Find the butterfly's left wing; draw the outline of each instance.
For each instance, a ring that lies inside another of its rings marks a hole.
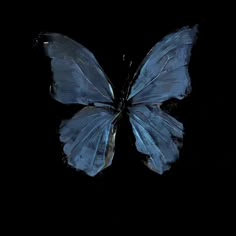
[[[80,111],[75,114],[70,120],[63,122],[60,128],[60,139],[63,144],[64,142],[64,152],[68,159],[69,164],[76,169],[84,171],[87,175],[93,176],[111,164],[113,158],[114,152],[116,129],[115,120],[116,114],[113,110],[104,108],[100,108],[92,106],[87,106]]]
[[[138,151],[148,156],[146,164],[152,170],[161,174],[171,166],[169,165],[178,158],[179,154],[178,145],[182,142],[183,134],[183,128],[182,124],[161,110],[160,106],[162,102],[172,98],[182,99],[189,91],[191,87],[190,83],[190,79],[187,66],[190,59],[191,50],[197,31],[196,27],[192,28],[185,27],[177,32],[167,36],[155,46],[147,56],[135,75],[136,79],[130,91],[128,98],[131,105],[129,109],[129,117],[136,140],[136,147]]]
[[[43,35],[46,39],[44,46],[46,54],[51,58],[51,67],[53,75],[52,94],[53,98],[64,104],[77,104],[90,105],[92,104],[102,106],[112,106],[114,95],[111,85],[106,75],[97,61],[95,57],[89,50],[79,43],[64,35],[53,33],[47,33]]]

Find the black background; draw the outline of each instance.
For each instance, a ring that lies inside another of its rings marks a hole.
[[[55,11],[45,12],[32,16],[33,66],[33,80],[32,97],[29,102],[29,108],[35,112],[33,116],[34,122],[30,123],[32,131],[32,145],[31,160],[29,169],[32,177],[32,184],[30,188],[33,197],[32,210],[33,215],[42,215],[38,228],[42,228],[51,226],[59,229],[63,226],[76,230],[88,223],[88,230],[93,227],[94,223],[98,223],[98,233],[110,225],[115,226],[113,230],[123,226],[130,226],[135,229],[141,227],[158,232],[162,229],[169,231],[163,224],[169,224],[175,229],[189,227],[193,229],[214,228],[220,227],[225,219],[232,218],[228,216],[233,210],[233,193],[235,186],[235,176],[234,125],[233,113],[234,109],[234,88],[232,84],[233,52],[234,38],[230,19],[223,17],[224,10],[212,16],[209,12],[196,11],[190,6],[182,12],[158,14],[151,6],[140,7],[138,11],[126,9],[126,6],[118,7],[114,5],[112,10],[95,10],[91,12],[82,8],[75,11],[72,7],[59,12]],[[169,112],[184,124],[186,133],[180,159],[172,166],[171,170],[161,176],[148,170],[140,161],[142,156],[136,152],[130,125],[124,120],[117,135],[115,156],[112,166],[92,178],[69,167],[62,158],[62,148],[58,140],[57,129],[61,119],[68,118],[76,111],[77,107],[67,107],[52,100],[48,93],[51,76],[49,60],[45,58],[41,49],[34,44],[38,33],[47,31],[62,33],[78,41],[94,53],[98,61],[119,92],[127,76],[129,59],[133,61],[132,72],[139,64],[151,47],[165,35],[183,26],[199,24],[199,36],[193,49],[189,69],[193,89],[191,95],[182,101]],[[127,62],[122,60],[123,54],[126,54]],[[179,226],[173,226],[177,221]]]

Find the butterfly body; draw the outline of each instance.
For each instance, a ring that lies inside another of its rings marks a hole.
[[[160,174],[169,169],[171,164],[178,158],[179,152],[176,140],[181,140],[183,136],[183,125],[160,109],[160,104],[172,98],[181,99],[187,95],[191,89],[190,80],[187,68],[190,57],[191,49],[196,37],[197,28],[184,27],[178,31],[167,36],[153,47],[132,77],[122,91],[120,98],[114,96],[112,85],[92,53],[82,45],[63,35],[52,33],[45,34],[48,43],[44,44],[46,53],[51,59],[51,65],[53,74],[52,97],[63,104],[81,104],[86,106],[74,115],[70,120],[63,122],[60,128],[60,140],[64,145],[64,151],[68,159],[68,163],[75,168],[83,171],[92,177],[112,163],[115,147],[115,137],[119,121],[124,115],[128,115],[135,138],[137,150],[147,156],[146,165],[152,170]]]

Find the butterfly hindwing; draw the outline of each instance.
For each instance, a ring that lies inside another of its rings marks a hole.
[[[145,164],[152,170],[160,174],[169,169],[171,163],[172,163],[178,158],[179,154],[178,145],[181,144],[183,136],[183,125],[172,117],[167,114],[161,110],[158,106],[154,105],[153,106],[137,105],[129,108],[130,116],[130,121],[132,125],[133,132],[135,136],[136,140],[136,146],[138,151],[148,156]]]
[[[47,33],[46,36],[47,40],[44,44],[44,46],[46,53],[51,59],[51,66],[53,75],[52,96],[61,103],[68,104],[83,104],[85,105],[98,103],[103,104],[111,104],[114,98],[113,91],[111,86],[105,74],[92,53],[87,49],[85,47],[64,35],[53,33]]]
[[[116,114],[111,110],[104,108],[99,108],[92,106],[88,106],[83,109],[75,114],[70,120],[63,122],[60,128],[60,140],[64,145],[64,152],[68,159],[68,163],[73,167],[79,170],[83,171],[87,174],[91,176],[95,175],[103,169],[107,167],[111,164],[114,153],[116,127],[114,123],[115,116]]]

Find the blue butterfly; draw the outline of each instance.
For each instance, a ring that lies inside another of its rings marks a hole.
[[[196,38],[197,26],[192,27],[185,27],[174,33],[167,35],[151,49],[137,70],[129,84],[123,92],[120,102],[116,105],[113,89],[106,75],[91,52],[79,43],[63,35],[55,33],[45,33],[47,39],[44,43],[45,52],[51,59],[51,67],[53,74],[53,83],[51,87],[51,92],[54,99],[64,104],[82,104],[87,106],[78,112],[69,120],[63,121],[60,127],[60,140],[64,145],[64,152],[70,165],[78,170],[83,170],[88,176],[94,176],[105,168],[111,165],[114,154],[117,123],[123,112],[127,112],[135,138],[136,149],[147,156],[146,165],[153,171],[161,174],[170,168],[170,164],[174,162],[179,156],[178,143],[183,137],[183,124],[161,110],[160,105],[165,101],[172,98],[182,99],[191,91],[190,77],[188,71],[191,49]]]

